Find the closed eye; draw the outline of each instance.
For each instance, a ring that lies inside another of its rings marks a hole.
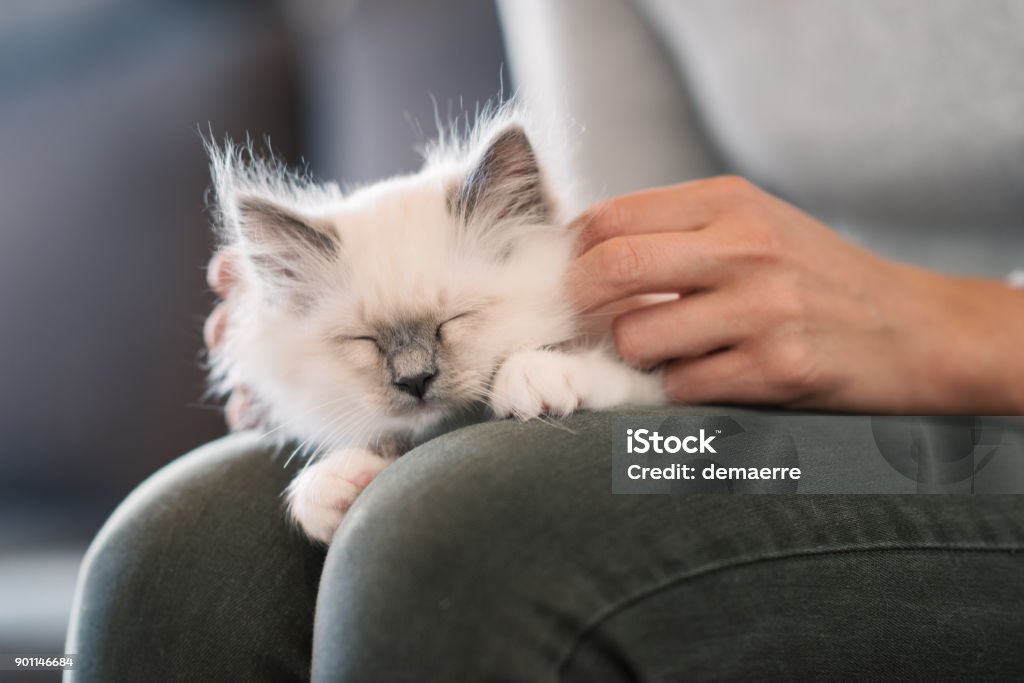
[[[336,342],[343,343],[360,341],[361,342],[369,342],[373,344],[378,348],[380,348],[380,344],[377,338],[370,336],[359,336],[337,335],[333,337]]]
[[[459,319],[467,317],[475,313],[475,311],[468,311],[453,316],[445,320],[438,325],[436,331],[436,335],[437,339],[441,339],[442,333],[442,328],[449,323]]]

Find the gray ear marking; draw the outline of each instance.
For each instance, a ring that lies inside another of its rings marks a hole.
[[[243,197],[237,201],[240,228],[245,239],[255,243],[271,243],[282,246],[289,243],[297,250],[311,249],[323,256],[331,258],[337,255],[338,245],[335,239],[284,208],[264,199],[255,197]]]
[[[535,153],[524,129],[516,124],[503,130],[491,140],[483,154],[461,182],[448,197],[449,211],[466,223],[476,216],[484,215],[493,220],[516,219],[535,222],[547,222],[550,218],[551,208]]]
[[[235,201],[239,235],[246,248],[248,259],[265,280],[283,285],[302,279],[312,266],[338,257],[340,244],[336,238],[290,210],[261,197],[251,196],[241,196]]]

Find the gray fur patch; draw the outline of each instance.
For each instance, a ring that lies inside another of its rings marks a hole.
[[[336,256],[338,251],[338,243],[333,237],[310,225],[306,221],[277,205],[257,197],[246,197],[239,200],[238,206],[241,228],[246,237],[254,242],[287,241],[300,248],[311,249],[322,257],[332,258]]]
[[[397,458],[403,455],[413,447],[412,439],[408,435],[402,434],[386,434],[379,437],[375,443],[371,444],[375,451],[386,458]]]
[[[437,354],[439,343],[437,336],[437,322],[433,320],[414,320],[397,322],[378,328],[377,340],[393,380],[425,373],[433,374],[437,372]]]

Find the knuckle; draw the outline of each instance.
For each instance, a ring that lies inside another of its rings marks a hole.
[[[609,239],[621,233],[623,226],[623,210],[620,202],[613,200],[603,200],[589,209],[584,220],[585,230],[590,241],[594,243],[599,243]]]
[[[737,175],[723,175],[713,179],[717,189],[727,196],[737,199],[743,199],[751,197],[755,194],[757,190],[756,186],[744,177]]]
[[[740,261],[756,265],[770,265],[777,264],[783,260],[786,255],[786,249],[781,231],[777,225],[769,219],[756,215],[748,215],[743,217],[733,225],[733,234],[732,245],[735,257]]]
[[[609,241],[602,257],[602,270],[612,285],[621,290],[631,290],[642,281],[646,268],[645,260],[633,239],[625,237],[618,237]]]
[[[788,339],[775,346],[767,365],[770,382],[784,400],[793,400],[812,392],[817,384],[818,372],[815,357],[809,344],[801,339]]]
[[[621,315],[612,322],[612,334],[615,345],[621,358],[629,363],[638,363],[641,359],[641,355],[637,337],[635,333],[635,327],[629,318]]]

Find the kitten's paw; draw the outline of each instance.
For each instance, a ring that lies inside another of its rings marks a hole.
[[[308,536],[325,544],[329,544],[337,528],[351,505],[362,491],[391,461],[365,449],[353,448],[333,452],[302,470],[291,483],[287,491],[287,498],[290,515]]]
[[[525,420],[544,414],[563,416],[570,414],[582,405],[588,378],[585,364],[580,358],[555,351],[533,350],[516,353],[509,357],[497,372],[493,387],[492,408],[498,417],[514,417]]]

